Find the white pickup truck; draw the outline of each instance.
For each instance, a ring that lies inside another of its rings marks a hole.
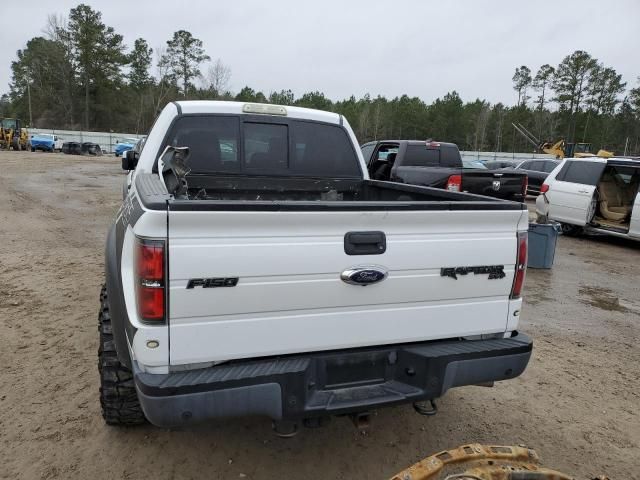
[[[370,180],[354,134],[343,115],[301,108],[229,102],[187,101],[168,104],[157,119],[141,152],[129,151],[122,160],[124,169],[131,171],[122,206],[108,235],[106,250],[106,285],[101,294],[99,357],[102,413],[108,424],[135,424],[146,420],[163,428],[230,416],[261,414],[271,418],[281,433],[338,414],[359,414],[384,405],[431,401],[451,388],[514,378],[524,371],[533,348],[530,338],[517,331],[526,265],[528,214],[522,204],[457,192]]]

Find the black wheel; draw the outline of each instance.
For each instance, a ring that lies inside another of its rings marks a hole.
[[[561,223],[561,230],[564,235],[571,236],[576,236],[581,232],[582,228],[571,224]]]
[[[139,425],[145,423],[146,419],[139,403],[131,370],[121,363],[117,356],[113,335],[107,295],[106,287],[103,284],[100,295],[99,328],[100,342],[98,356],[98,367],[100,378],[100,400],[103,418],[107,424],[125,426]]]
[[[31,151],[34,152],[37,150],[33,147],[31,147]]]

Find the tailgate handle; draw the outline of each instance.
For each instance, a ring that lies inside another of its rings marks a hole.
[[[386,249],[386,237],[384,232],[378,231],[367,231],[363,232],[349,232],[344,235],[344,250],[347,255],[377,255],[385,253]]]

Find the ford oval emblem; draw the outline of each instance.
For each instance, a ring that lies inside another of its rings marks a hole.
[[[364,286],[380,282],[386,278],[389,272],[384,267],[372,265],[364,265],[362,266],[357,266],[349,268],[342,272],[340,276],[341,280],[348,284]]]

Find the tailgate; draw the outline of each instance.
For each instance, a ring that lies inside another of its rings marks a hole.
[[[518,210],[476,211],[239,211],[169,211],[168,228],[170,361],[173,365],[426,340],[505,331],[516,255],[516,229],[523,212]],[[385,232],[386,252],[376,255],[346,255],[345,236],[348,232]],[[381,281],[365,286],[350,283],[340,278],[345,272],[363,265],[373,265],[389,274]],[[489,279],[489,274],[443,275],[442,268],[503,265],[505,277]]]
[[[521,195],[523,192],[523,183],[527,174],[515,173],[492,172],[480,171],[463,171],[462,182],[462,191],[487,196],[498,198],[510,198],[515,195]]]

